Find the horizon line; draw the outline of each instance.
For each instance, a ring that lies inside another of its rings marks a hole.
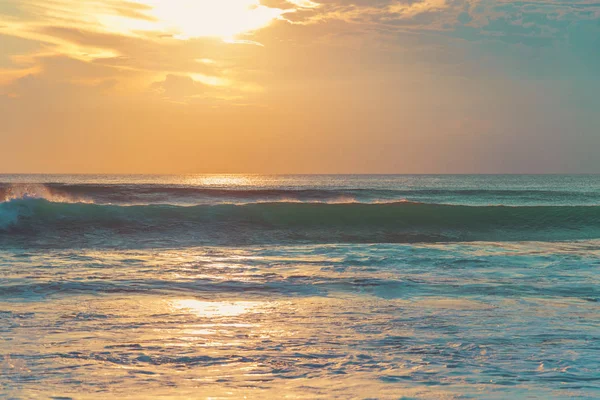
[[[486,176],[509,175],[521,176],[526,175],[549,176],[582,175],[600,175],[600,172],[551,172],[547,173],[525,172],[506,172],[484,173],[471,173],[467,172],[459,173],[365,173],[303,173],[299,172],[289,173],[271,173],[249,172],[191,172],[169,173],[143,173],[139,172],[131,173],[126,172],[120,173],[105,173],[107,172],[91,173],[87,172],[81,173],[53,172],[0,172],[0,176],[47,176],[51,175],[58,176],[170,176],[211,175],[237,175],[270,176],[460,176],[475,175]]]

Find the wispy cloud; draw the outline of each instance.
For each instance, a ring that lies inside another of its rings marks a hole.
[[[5,54],[0,57],[0,85],[30,74],[38,74],[51,66],[49,61],[57,58],[73,60],[76,69],[89,64],[88,74],[99,74],[91,81],[112,78],[129,87],[133,81],[139,86],[148,85],[170,76],[204,76],[206,81],[222,83],[211,86],[232,89],[244,87],[260,87],[261,83],[253,81],[254,77],[268,72],[258,55],[273,59],[286,41],[297,44],[300,39],[322,45],[341,40],[363,45],[365,37],[374,37],[379,46],[396,46],[396,51],[407,49],[406,35],[426,34],[449,40],[477,43],[487,41],[539,48],[561,44],[582,52],[593,48],[595,39],[600,33],[597,21],[600,16],[600,0],[545,0],[535,1],[485,0],[254,0],[116,0],[6,0],[0,4],[0,36]],[[138,79],[121,80],[124,74],[136,75]],[[198,58],[218,61],[213,63],[198,63]],[[63,79],[82,82],[82,78],[72,79],[65,73]],[[99,73],[95,66],[100,66],[108,72]],[[272,49],[261,49],[268,42]]]
[[[263,29],[287,14],[300,10],[317,8],[319,4],[309,0],[288,0],[264,4],[257,0],[172,0],[168,2],[156,0],[96,0],[84,1],[62,0],[6,0],[0,4],[0,34],[3,42],[20,41],[19,45],[11,47],[6,59],[0,66],[0,85],[30,74],[37,74],[49,65],[41,61],[58,57],[105,67],[118,79],[122,71],[137,71],[138,76],[205,76],[210,82],[227,82],[221,86],[235,83],[237,87],[255,87],[256,83],[239,81],[238,67],[228,62],[215,64],[197,63],[195,59],[235,58],[235,53],[246,54],[240,47],[247,44],[263,46],[251,36],[255,31]]]

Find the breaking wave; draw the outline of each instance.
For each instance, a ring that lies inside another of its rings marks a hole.
[[[11,184],[7,185],[0,185],[0,203],[21,199],[44,199],[51,202],[70,203],[90,203],[93,201],[81,193],[69,193],[69,191],[61,190],[45,184]]]
[[[0,204],[0,244],[18,238],[50,240],[55,237],[57,243],[91,245],[102,243],[112,245],[126,241],[146,242],[150,245],[166,245],[170,243],[209,244],[223,245],[297,243],[390,243],[476,241],[531,241],[593,239],[600,238],[600,206],[464,206],[402,202],[378,204],[350,203],[346,204],[300,203],[278,202],[237,205],[231,204],[187,206],[157,205],[120,206],[65,202],[53,202],[47,199],[19,198]]]

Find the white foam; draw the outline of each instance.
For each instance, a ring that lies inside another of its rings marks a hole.
[[[43,184],[12,184],[2,191],[0,193],[0,202],[7,202],[20,199],[44,199],[51,202],[68,203],[92,203],[92,201],[82,196],[74,196],[49,187]]]

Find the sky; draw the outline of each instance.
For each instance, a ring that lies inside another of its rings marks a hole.
[[[39,0],[0,0],[0,172],[7,173],[577,173],[600,172],[600,73],[600,0]]]

